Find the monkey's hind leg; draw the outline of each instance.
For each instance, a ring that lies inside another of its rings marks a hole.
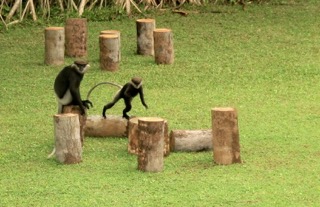
[[[61,114],[63,110],[63,106],[66,105],[70,104],[72,101],[72,96],[70,90],[67,90],[63,97],[61,98],[60,98],[56,96],[56,97],[58,104],[58,114]]]
[[[123,111],[123,118],[127,119],[128,121],[130,118],[127,114],[131,109],[132,108],[131,101],[133,99],[125,99],[125,106],[126,106],[124,110]]]
[[[106,117],[106,110],[112,108],[113,107],[115,103],[111,102],[107,104],[103,107],[103,110],[102,115],[105,119]]]
[[[103,108],[102,116],[105,118],[106,118],[106,110],[107,110],[113,107],[119,100],[121,98],[120,93],[119,91],[114,98],[113,101],[105,105]]]

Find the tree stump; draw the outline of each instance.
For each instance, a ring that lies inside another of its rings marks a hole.
[[[113,72],[118,70],[119,64],[119,46],[120,48],[119,41],[119,36],[114,34],[110,34],[108,35],[101,35],[99,36],[100,54],[100,68],[103,70],[109,71]]]
[[[106,119],[105,119],[100,115],[95,115],[93,116],[88,116],[86,122],[85,132],[85,136],[96,137],[127,137],[127,129],[128,123],[127,119],[122,118],[122,116],[116,116],[108,115]]]
[[[205,151],[212,150],[212,131],[211,129],[209,130],[172,130],[170,133],[170,142],[171,150],[174,151],[181,151],[192,152]]]
[[[139,148],[138,161],[138,169],[142,171],[149,172],[159,172],[163,170],[163,162],[164,158],[163,156],[164,140],[163,142],[164,134],[164,120],[160,118],[155,118],[147,117],[145,118],[139,118],[138,121],[139,140],[138,141]]]
[[[119,43],[118,42],[119,46],[119,54],[118,52],[119,57],[118,58],[120,63],[121,59],[121,32],[117,30],[104,30],[100,32],[100,35],[106,35],[111,34],[118,35],[118,39]]]
[[[146,55],[154,56],[154,41],[153,32],[155,28],[155,20],[153,19],[139,19],[137,20],[136,20],[137,40],[137,54],[144,55],[148,56]]]
[[[129,153],[138,155],[139,153],[139,145],[138,141],[139,137],[138,122],[139,117],[133,117],[135,118],[130,118],[130,120],[128,122],[128,151]],[[164,120],[164,143],[163,154],[164,156],[168,156],[170,153],[170,141],[168,131],[168,124],[166,120]]]
[[[80,138],[80,127],[79,118],[77,114],[70,114],[58,114],[54,115],[54,125],[55,147],[55,154],[58,161],[65,164],[73,164],[78,163],[82,161],[82,150]]]
[[[158,64],[172,64],[174,61],[174,57],[173,38],[172,30],[163,28],[164,29],[155,29],[153,33],[154,37],[154,48],[155,62]]]
[[[228,108],[212,108],[212,132],[213,154],[214,160],[217,164],[221,164],[226,165],[234,163],[241,163],[239,138],[238,121],[237,113],[235,109],[227,107]]]
[[[66,20],[65,31],[65,54],[70,57],[87,57],[87,41],[88,37],[87,26],[87,19],[85,18],[70,18]]]
[[[129,153],[138,155],[139,151],[138,138],[139,138],[138,123],[138,117],[133,117],[135,118],[130,118],[130,120],[128,122],[128,151]]]
[[[81,146],[83,146],[84,142],[85,132],[86,122],[87,116],[85,115],[81,115],[81,111],[79,106],[73,105],[69,105],[67,106],[63,106],[63,108],[62,113],[64,114],[68,113],[77,114],[79,118],[80,128],[80,134]]]
[[[64,63],[65,42],[65,34],[64,27],[47,27],[45,30],[45,59],[44,63],[47,65],[63,65]]]

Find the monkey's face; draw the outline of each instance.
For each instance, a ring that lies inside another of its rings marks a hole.
[[[76,64],[77,68],[77,71],[81,74],[83,74],[87,72],[87,71],[90,67],[90,65],[88,64]]]
[[[142,85],[142,79],[139,77],[135,77],[131,79],[131,84],[137,89],[139,89]]]

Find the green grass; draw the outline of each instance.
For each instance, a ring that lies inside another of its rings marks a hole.
[[[195,11],[186,18],[166,11],[148,15],[156,19],[157,27],[167,27],[172,29],[174,34],[175,60],[174,65],[156,65],[151,57],[136,56],[135,18],[104,22],[89,21],[89,58],[92,67],[83,80],[81,91],[84,97],[92,86],[98,82],[109,81],[123,84],[136,74],[145,79],[145,96],[149,109],[145,110],[136,97],[131,115],[163,117],[168,120],[170,129],[205,129],[211,127],[211,108],[230,105],[238,110],[242,164],[219,166],[213,163],[212,152],[190,153],[173,153],[165,159],[165,167],[162,173],[144,173],[137,170],[137,157],[127,153],[127,140],[112,138],[86,138],[82,164],[63,166],[52,159],[46,159],[53,146],[53,116],[56,112],[55,96],[52,89],[54,78],[62,67],[44,66],[44,27],[49,26],[61,26],[61,23],[46,25],[24,25],[12,27],[9,31],[0,33],[0,188],[0,206],[317,206],[320,201],[320,147],[319,131],[320,119],[319,105],[320,95],[320,50],[319,3],[315,2],[284,5],[252,5],[244,12],[238,7],[224,7],[188,8]],[[100,72],[98,56],[98,33],[105,29],[121,29],[122,59],[119,71],[114,73]],[[112,96],[116,89],[108,86],[98,88],[90,95],[94,105],[88,114],[100,114],[103,106]],[[119,103],[108,113],[121,114],[123,104]],[[219,14],[210,12],[217,9],[224,12]],[[66,58],[66,66],[74,60]]]

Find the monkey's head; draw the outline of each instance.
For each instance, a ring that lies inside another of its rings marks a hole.
[[[87,61],[81,60],[76,60],[72,66],[72,67],[76,69],[78,73],[83,74],[90,68],[90,66]]]
[[[134,77],[131,79],[131,83],[136,89],[137,87],[137,89],[141,87],[143,82],[142,83],[142,78],[138,77]]]

